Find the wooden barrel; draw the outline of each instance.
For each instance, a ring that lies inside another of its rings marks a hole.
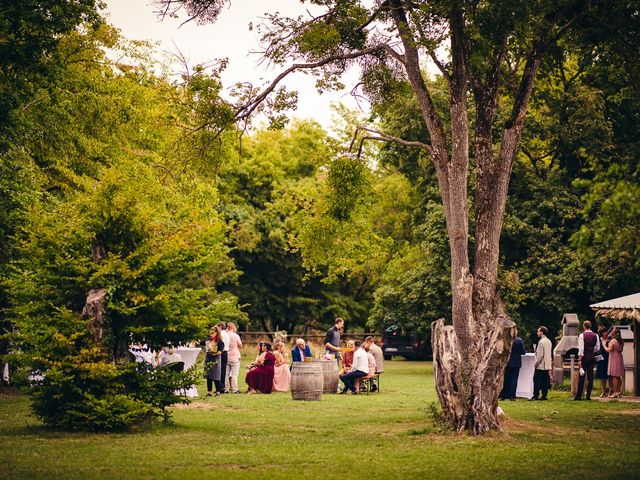
[[[294,362],[291,371],[291,392],[293,400],[321,400],[323,388],[323,372],[321,362]]]
[[[339,379],[338,370],[338,366],[336,361],[323,361],[319,363],[321,363],[323,372],[323,393],[330,393],[334,394],[337,393],[338,383]]]

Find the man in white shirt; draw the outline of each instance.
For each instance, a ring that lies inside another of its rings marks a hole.
[[[238,377],[239,373],[242,344],[240,336],[236,333],[237,329],[235,324],[233,322],[229,322],[225,331],[230,339],[227,357],[227,368],[225,378],[225,388],[227,392],[239,394],[240,392],[238,388]],[[227,344],[225,342],[225,349],[227,348]],[[222,337],[224,343],[224,334]]]
[[[230,336],[226,330],[226,326],[224,322],[219,322],[218,325],[220,328],[221,339],[224,345],[224,349],[221,356],[221,363],[222,381],[224,385],[227,369],[228,355],[230,344]],[[225,387],[223,393],[230,393]]]
[[[590,401],[593,384],[593,377],[595,362],[595,358],[599,353],[600,348],[598,335],[591,330],[591,322],[587,320],[583,322],[583,331],[578,338],[578,365],[581,370],[580,375],[577,394],[572,400],[581,400],[584,387],[585,376],[587,381],[586,399]]]
[[[357,394],[355,386],[355,379],[363,377],[368,374],[369,366],[367,353],[362,346],[362,341],[355,341],[355,346],[356,350],[354,354],[352,366],[350,372],[340,376],[340,380],[344,383],[344,388],[341,393],[346,394],[348,390],[351,390],[352,394]]]

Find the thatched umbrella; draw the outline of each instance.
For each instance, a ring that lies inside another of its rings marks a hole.
[[[634,353],[634,373],[633,382],[636,396],[640,394],[640,297],[640,293],[634,294],[609,300],[591,305],[590,306],[596,313],[596,315],[618,321],[625,319],[630,320],[634,327]]]
[[[591,308],[595,311],[597,316],[600,316],[614,320],[633,319],[640,322],[640,293],[633,294],[590,305]]]

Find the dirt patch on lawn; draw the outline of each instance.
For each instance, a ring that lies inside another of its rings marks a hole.
[[[503,430],[506,435],[517,433],[527,433],[525,432],[541,433],[553,435],[568,435],[573,434],[575,430],[573,428],[560,426],[554,423],[552,417],[542,419],[538,422],[525,422],[507,418],[502,421]]]
[[[640,415],[640,409],[632,409],[628,410],[606,410],[605,413],[609,414],[613,414],[634,415]]]
[[[23,394],[18,388],[7,386],[3,386],[1,387],[0,388],[0,398],[5,397],[15,397],[23,395]]]
[[[176,404],[171,408],[178,410],[209,410],[232,411],[236,408],[213,402],[195,401],[188,404]]]

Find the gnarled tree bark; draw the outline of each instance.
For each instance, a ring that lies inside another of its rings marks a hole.
[[[88,320],[86,326],[92,336],[94,342],[100,346],[104,346],[105,338],[105,320],[104,316],[105,312],[106,294],[106,290],[101,288],[102,289],[91,289],[88,293],[82,313],[82,318]]]

